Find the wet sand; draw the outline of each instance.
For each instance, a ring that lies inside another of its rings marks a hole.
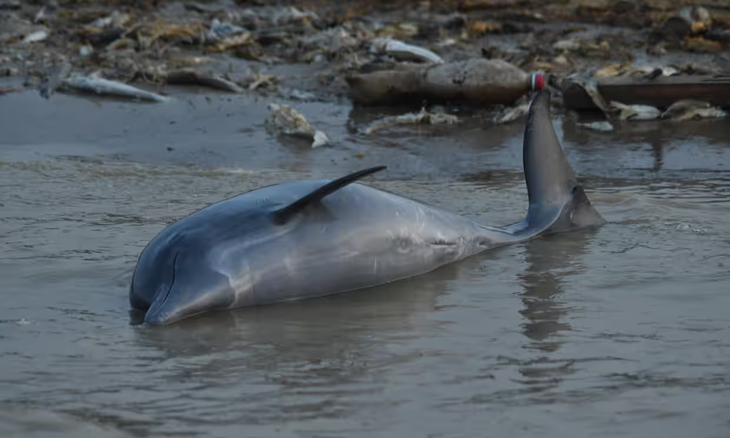
[[[391,167],[367,182],[491,223],[502,224],[521,219],[527,204],[521,172],[522,122],[494,127],[477,114],[454,127],[404,127],[366,137],[353,131],[377,114],[336,103],[301,104],[302,112],[335,140],[334,146],[311,150],[307,142],[271,136],[262,129],[266,102],[243,96],[178,94],[170,104],[145,105],[58,95],[47,101],[28,91],[0,99],[0,273],[4,301],[0,313],[0,432],[1,436],[412,437],[538,436],[589,437],[725,437],[730,429],[730,342],[729,243],[730,183],[727,121],[625,124],[610,134],[586,131],[570,116],[555,115],[554,122],[566,151],[595,205],[611,223],[597,230],[554,236],[485,253],[413,280],[328,298],[211,314],[167,327],[145,327],[130,313],[127,294],[136,257],[147,242],[166,225],[210,203],[266,184],[313,176],[336,176],[371,165],[386,164]]]

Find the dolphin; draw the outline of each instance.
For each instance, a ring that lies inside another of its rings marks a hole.
[[[483,225],[443,209],[412,199],[357,183],[359,179],[386,168],[381,166],[359,171],[335,180],[300,180],[260,188],[211,205],[165,228],[143,249],[136,264],[130,288],[130,303],[133,308],[146,311],[144,322],[154,325],[168,324],[206,312],[323,296],[371,287],[420,275],[489,249],[525,241],[540,236],[602,225],[605,221],[591,204],[564,155],[551,121],[549,92],[541,91],[532,100],[524,132],[523,163],[529,201],[526,217],[522,221],[502,227]]]

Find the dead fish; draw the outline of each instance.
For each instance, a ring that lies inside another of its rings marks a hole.
[[[45,40],[49,35],[48,30],[39,30],[26,35],[23,39],[21,43],[26,44],[38,42]]]
[[[102,95],[118,96],[156,102],[166,102],[169,98],[119,82],[102,78],[97,74],[93,74],[89,76],[84,76],[79,74],[75,74],[63,80],[62,84],[65,88]]]
[[[387,38],[375,38],[372,43],[374,49],[378,52],[386,54],[399,60],[408,61],[413,61],[439,63],[444,63],[443,59],[438,55],[429,50],[416,46],[408,44],[398,40]]]
[[[182,69],[168,73],[165,81],[169,84],[190,84],[206,86],[217,89],[234,93],[242,93],[243,89],[234,83],[218,75],[211,73],[202,72],[191,69]]]
[[[681,100],[676,102],[666,109],[661,115],[661,119],[670,119],[676,121],[682,121],[705,118],[720,118],[728,116],[726,111],[714,106],[707,102],[687,99],[689,100]]]
[[[502,124],[509,123],[523,117],[528,113],[530,104],[527,103],[508,109],[500,115],[495,118],[495,123]]]
[[[271,112],[265,121],[265,125],[268,130],[274,133],[307,138],[313,140],[311,147],[316,148],[330,143],[328,136],[323,132],[315,129],[300,112],[287,105],[271,103],[268,107]]]
[[[0,96],[11,93],[18,92],[22,91],[24,89],[17,87],[0,86]]]
[[[613,109],[619,113],[619,118],[622,120],[630,120],[634,121],[651,120],[659,118],[661,114],[660,110],[654,107],[646,105],[628,105],[618,102],[612,101],[610,104]]]
[[[580,126],[589,129],[602,132],[610,132],[614,130],[613,126],[610,122],[606,121],[600,121],[602,122],[583,123],[577,124]]]
[[[600,78],[621,76],[625,74],[631,66],[624,63],[615,63],[602,68],[596,71],[593,76],[596,78]]]
[[[457,116],[436,112],[429,112],[423,107],[419,113],[409,113],[398,116],[385,117],[375,121],[362,131],[365,134],[371,134],[378,130],[380,130],[394,126],[401,125],[409,125],[426,124],[430,125],[445,124],[451,124],[458,123],[459,120]]]
[[[596,106],[606,114],[611,112],[611,109],[603,98],[598,89],[597,81],[593,78],[588,78],[581,74],[574,74],[565,79],[568,81],[582,88],[591,99]]]
[[[650,78],[661,76],[671,76],[679,74],[679,70],[673,67],[667,66],[638,66],[633,69],[631,73],[632,76],[653,76]]]

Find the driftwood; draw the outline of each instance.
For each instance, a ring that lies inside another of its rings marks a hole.
[[[352,101],[363,104],[406,103],[422,103],[424,99],[433,102],[461,102],[479,105],[510,104],[534,88],[542,88],[542,76],[538,75],[532,76],[506,61],[477,58],[465,61],[436,65],[406,65],[396,69],[364,74],[352,75],[346,78],[351,90]],[[535,77],[539,81],[533,84]]]
[[[723,107],[730,107],[730,75],[701,76],[697,75],[685,75],[681,76],[659,77],[652,79],[636,77],[624,77],[602,78],[597,81],[597,88],[603,98],[607,101],[615,101],[630,105],[635,104],[649,105],[660,108],[666,108],[679,100],[692,99],[706,102]],[[598,110],[598,108],[582,87],[573,83],[568,83],[563,90],[564,103],[567,108],[577,110]]]

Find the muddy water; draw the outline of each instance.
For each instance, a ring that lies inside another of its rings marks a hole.
[[[392,169],[369,182],[494,224],[520,219],[527,200],[520,173],[521,124],[489,129],[474,119],[455,129],[405,128],[369,139],[352,131],[373,117],[341,105],[304,104],[306,114],[340,141],[334,148],[310,150],[305,143],[270,137],[262,131],[263,103],[191,96],[189,103],[161,106],[102,103],[61,96],[45,103],[24,93],[0,99],[2,134],[0,155],[0,271],[3,304],[0,310],[0,436],[420,437],[532,436],[727,437],[730,430],[730,222],[729,126],[724,122],[626,125],[610,135],[581,130],[570,117],[555,119],[561,138],[595,205],[611,223],[597,230],[550,237],[486,253],[415,279],[376,289],[298,303],[218,313],[161,328],[145,327],[129,311],[127,292],[136,257],[147,242],[168,223],[212,202],[270,183],[309,176],[333,176],[373,164],[388,163]]]

